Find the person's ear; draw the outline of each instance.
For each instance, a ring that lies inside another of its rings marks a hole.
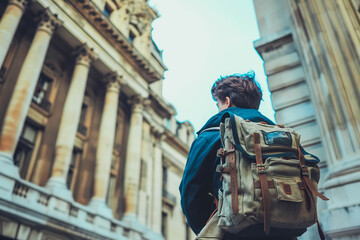
[[[231,106],[231,101],[229,97],[227,97],[225,98],[225,102],[226,108],[227,108]]]

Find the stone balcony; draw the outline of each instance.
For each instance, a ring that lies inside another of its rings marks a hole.
[[[14,176],[14,174],[3,172],[1,167],[0,172],[0,235],[13,239],[26,239],[30,240],[45,239],[60,239],[64,240],[71,239],[120,239],[145,240],[156,239],[163,240],[162,236],[136,221],[128,222],[106,217],[87,206],[78,203],[72,200],[65,199],[64,197],[53,194],[45,188],[36,185]]]

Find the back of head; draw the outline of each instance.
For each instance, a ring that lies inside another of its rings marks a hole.
[[[220,100],[220,101],[224,102],[226,97],[229,97],[232,105],[242,108],[247,108],[258,109],[262,98],[262,92],[258,82],[255,81],[255,74],[253,70],[245,74],[237,74],[221,77],[213,84],[211,91],[213,99],[216,101]]]

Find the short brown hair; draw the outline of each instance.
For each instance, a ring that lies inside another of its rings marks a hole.
[[[231,103],[237,107],[246,108],[258,109],[262,98],[262,92],[259,83],[255,79],[255,74],[253,70],[245,74],[237,74],[221,77],[214,83],[211,89],[212,96],[215,101],[219,100],[223,102],[225,101],[226,97],[230,98]]]

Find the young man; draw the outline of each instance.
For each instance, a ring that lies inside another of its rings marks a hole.
[[[198,133],[199,135],[193,143],[190,149],[182,180],[179,188],[181,196],[181,205],[189,225],[197,235],[205,225],[211,214],[215,210],[214,197],[218,195],[218,191],[221,186],[220,177],[220,173],[216,173],[216,167],[219,163],[219,157],[216,156],[217,151],[221,146],[219,130],[208,130],[203,132],[203,130],[219,126],[222,117],[224,113],[229,112],[237,115],[246,120],[257,122],[263,121],[269,124],[274,124],[273,122],[261,114],[258,110],[263,95],[258,83],[254,79],[254,71],[249,72],[241,75],[237,74],[218,79],[213,85],[211,91],[213,99],[217,102],[219,113],[210,118]],[[252,237],[256,239],[268,238],[263,233],[263,226],[256,225],[244,231],[241,238],[227,234],[224,239],[247,239]]]

